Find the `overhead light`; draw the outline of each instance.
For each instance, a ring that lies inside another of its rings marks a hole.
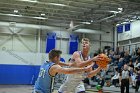
[[[89,22],[82,22],[80,23],[87,24],[92,24]]]
[[[25,16],[13,14],[6,14],[0,13],[0,15],[11,16],[15,17],[13,16],[17,17],[21,17],[30,18],[39,19],[43,19],[44,20],[49,18],[41,17],[35,17]]]
[[[122,11],[118,11],[118,13],[122,13]]]
[[[44,4],[44,2],[40,2],[36,0],[16,0],[19,1],[23,1],[28,2],[37,3]],[[58,6],[67,6],[69,5],[55,3],[46,3],[46,4]]]
[[[47,19],[49,18],[39,17],[33,17],[31,18],[40,19],[44,19],[42,20]]]
[[[123,8],[118,8],[119,11],[123,11]]]
[[[48,4],[59,6],[67,6],[67,5],[55,3],[50,3]]]
[[[14,13],[18,13],[18,10],[14,10]]]
[[[90,21],[93,22],[93,20]]]
[[[119,26],[121,24],[116,24],[116,26]]]
[[[119,13],[119,11],[108,11],[115,14]]]
[[[7,14],[5,15],[12,16],[22,17],[22,15],[11,14]]]
[[[91,33],[96,34],[104,34],[106,32],[97,30],[87,29],[78,29],[76,30],[75,31],[75,32],[80,33],[88,33],[93,34]]]
[[[135,21],[133,20],[133,19],[129,21],[131,22]]]
[[[123,22],[123,24],[129,23],[127,22]]]
[[[35,3],[39,1],[35,0],[17,0],[19,1],[23,1],[30,2],[34,2]]]
[[[45,13],[41,13],[41,16],[45,16]]]

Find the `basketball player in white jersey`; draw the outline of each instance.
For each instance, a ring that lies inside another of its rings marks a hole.
[[[82,81],[83,80],[87,77],[86,76],[92,77],[93,76],[97,74],[101,69],[101,67],[99,67],[95,70],[93,70],[87,75],[87,73],[82,72],[82,73],[80,72],[77,74],[68,75],[65,81],[60,87],[58,91],[60,93],[85,93],[85,89],[84,84]],[[82,68],[82,67],[94,65],[94,61],[99,61],[102,59],[99,56],[91,58],[90,58],[88,54],[90,49],[90,43],[88,38],[83,38],[82,41],[82,51],[78,51],[74,52],[71,59],[72,59],[71,62],[73,62],[73,65],[71,66],[76,67]]]

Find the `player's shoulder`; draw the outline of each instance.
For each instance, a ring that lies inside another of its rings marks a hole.
[[[57,71],[57,69],[63,68],[59,65],[57,64],[53,65],[50,69],[53,71]]]
[[[81,53],[81,51],[76,51],[72,54],[75,55],[80,55]]]
[[[56,64],[55,64],[51,67],[57,68],[58,67],[62,67],[60,65]]]
[[[75,51],[72,56],[72,58],[76,58],[80,57],[80,55],[79,51]]]

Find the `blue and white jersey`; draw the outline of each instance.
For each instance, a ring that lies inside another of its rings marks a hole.
[[[55,78],[51,76],[49,72],[49,69],[56,63],[50,62],[45,62],[40,68],[39,76],[38,77],[34,87],[34,91],[36,91],[38,93],[52,93],[54,79]]]

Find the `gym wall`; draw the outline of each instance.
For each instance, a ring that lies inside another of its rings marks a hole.
[[[125,31],[125,27],[123,25],[123,32],[122,33],[118,33],[118,46],[124,48],[121,50],[129,50],[131,51],[129,52],[133,52],[131,50],[134,50],[136,48],[140,47],[140,34],[139,33],[140,29],[139,31],[140,27],[140,21],[134,21],[136,22],[131,22],[130,25],[130,30],[129,31]]]
[[[62,58],[65,58],[65,62],[66,61],[72,56],[68,54],[69,52],[69,37],[71,34],[75,34],[79,36],[79,41],[83,36],[83,34],[79,33],[71,33],[60,31],[53,31],[36,29],[30,28],[26,28],[0,27],[0,60],[0,84],[34,84],[35,81],[38,75],[39,69],[41,64],[47,60],[48,60],[47,54],[45,53],[46,51],[46,37],[47,33],[52,32],[56,33],[57,38],[56,39],[56,49],[58,49],[62,50],[63,54],[62,53]],[[91,52],[94,53],[97,49],[102,48],[106,45],[111,45],[114,43],[109,41],[113,38],[111,30],[110,31],[109,35],[111,35],[110,39],[106,36],[109,34],[98,35],[92,34],[85,34],[85,37],[91,37]],[[80,40],[79,42],[78,49],[80,49]],[[40,35],[40,43],[39,40],[39,33]],[[103,40],[105,39],[106,41]],[[39,32],[40,30],[40,34]],[[9,78],[10,76],[10,80]]]

